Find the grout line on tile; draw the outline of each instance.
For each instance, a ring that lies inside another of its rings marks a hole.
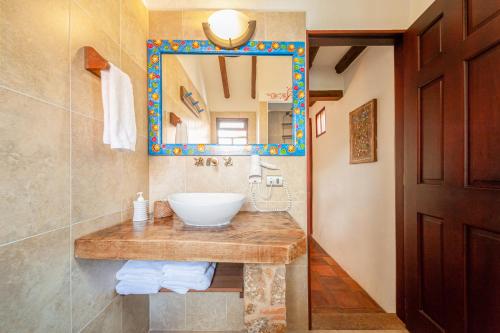
[[[94,21],[99,21],[99,18],[96,17],[89,12],[80,4],[78,0],[73,0],[72,3],[73,3],[77,6],[87,15]],[[117,41],[113,38],[105,31],[98,26],[97,25],[97,30],[105,35],[115,44],[120,48],[120,46],[119,41]]]
[[[10,91],[37,101],[40,102],[53,106],[57,108],[65,111],[69,111],[70,109],[69,108],[59,104],[51,102],[47,100],[31,95],[15,89],[13,89],[7,86],[0,84],[0,89],[4,89]]]
[[[186,39],[184,33],[184,9],[179,10],[181,11],[181,33],[182,39]]]
[[[85,223],[93,221],[97,219],[103,218],[109,216],[119,213],[121,214],[122,210],[120,205],[120,209],[121,210],[110,213],[109,213],[102,215],[93,217],[83,220],[73,223],[70,224],[73,226],[74,226]]]
[[[72,216],[73,209],[72,200],[72,186],[73,182],[72,175],[72,156],[73,152],[72,145],[72,131],[73,115],[71,111],[72,103],[72,78],[71,71],[72,67],[71,54],[71,42],[72,30],[71,26],[72,20],[72,9],[73,5],[70,1],[69,6],[70,6],[69,11],[68,19],[69,23],[68,32],[68,47],[69,67],[68,71],[69,79],[69,144],[69,202],[70,209],[69,214],[69,235],[70,239],[69,250],[69,286],[70,308],[70,327],[73,331],[73,304],[72,281],[73,274],[72,255],[72,241],[73,237]]]
[[[123,14],[122,9],[123,11],[122,5],[122,1],[120,1],[119,4],[119,38],[120,62],[120,67],[122,67],[122,32],[123,24],[122,20]]]
[[[97,121],[101,123],[103,123],[103,119],[99,119],[95,118],[92,116],[73,109],[74,108],[71,108],[70,111],[76,115],[92,120]]]
[[[12,241],[1,244],[0,243],[0,248],[19,242],[33,238],[37,237],[42,236],[49,233],[65,229],[71,227],[68,225],[65,226],[52,229],[36,234],[22,238]]]
[[[100,316],[115,300],[115,298],[120,297],[119,295],[115,295],[108,304],[103,307],[95,316],[91,319],[78,331],[79,333],[83,331],[86,328]]]

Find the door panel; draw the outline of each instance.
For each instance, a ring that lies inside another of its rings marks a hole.
[[[443,95],[443,78],[440,77],[419,88],[419,93],[420,97],[419,104],[419,112],[420,118],[419,120],[420,170],[419,169],[420,179],[419,183],[432,184],[439,184],[443,182]]]
[[[499,110],[500,100],[495,92],[500,90],[500,48],[498,44],[467,61],[467,91],[468,103],[467,107],[468,129],[468,186],[500,188],[500,114]]]
[[[500,332],[500,215],[500,57],[499,47],[500,27],[500,0],[436,0],[426,12],[410,27],[404,37],[405,70],[404,79],[405,176],[404,187],[405,227],[404,231],[405,273],[405,298],[407,325],[411,332]]]
[[[500,288],[498,288],[498,281],[500,281],[500,266],[498,263],[498,255],[500,251],[500,234],[471,227],[466,229],[467,235],[467,255],[466,270],[467,290],[468,300],[467,302],[468,332],[500,332],[500,324],[498,317],[500,310]],[[493,264],[496,260],[497,264]]]
[[[473,32],[491,19],[495,18],[498,14],[500,9],[500,2],[496,0],[469,0],[465,2],[467,3],[466,10],[467,14],[466,17],[468,23],[467,28],[469,34]]]
[[[426,215],[420,214],[419,219],[419,268],[420,294],[419,307],[421,312],[432,321],[436,329],[441,330],[442,324],[444,320],[443,277],[443,221],[442,219]]]

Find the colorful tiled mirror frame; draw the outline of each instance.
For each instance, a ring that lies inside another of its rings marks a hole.
[[[306,96],[305,75],[306,67],[304,42],[262,41],[250,41],[245,45],[238,48],[228,50],[219,48],[207,40],[147,40],[148,65],[148,126],[149,154],[155,156],[195,156],[218,155],[250,155],[257,154],[263,156],[305,156],[305,138],[306,134],[305,111]],[[293,98],[292,135],[292,144],[259,144],[237,145],[202,144],[166,144],[162,143],[162,111],[162,79],[161,74],[162,54],[194,54],[266,56],[292,56],[292,94]]]

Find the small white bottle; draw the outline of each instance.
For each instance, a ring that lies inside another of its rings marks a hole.
[[[148,220],[149,205],[149,201],[144,199],[143,194],[143,192],[138,192],[137,195],[137,199],[133,202],[134,210],[133,218],[133,222],[142,222]]]

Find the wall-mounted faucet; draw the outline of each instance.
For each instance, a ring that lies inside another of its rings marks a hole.
[[[194,165],[198,167],[203,166],[204,166],[204,159],[201,157],[195,157],[194,160]]]
[[[233,161],[231,157],[224,157],[224,165],[225,167],[229,167],[233,166]]]
[[[219,163],[218,159],[214,157],[210,157],[206,159],[206,166],[211,166],[218,167]]]

